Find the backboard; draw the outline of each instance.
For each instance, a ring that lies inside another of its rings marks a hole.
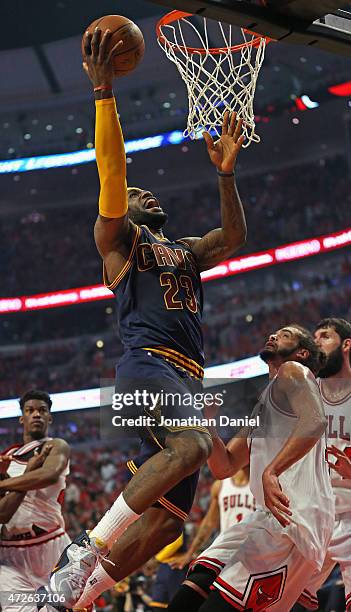
[[[340,0],[176,0],[153,0],[153,2],[172,9],[177,9],[251,30],[283,42],[313,46],[328,52],[351,57],[351,5],[348,6]]]

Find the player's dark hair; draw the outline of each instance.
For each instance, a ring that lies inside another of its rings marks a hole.
[[[332,317],[328,317],[330,318],[325,318],[320,321],[316,326],[315,331],[322,329],[329,328],[333,328],[340,337],[342,342],[347,339],[351,339],[351,323],[346,320],[342,318]],[[350,366],[351,364],[351,350],[349,354]]]
[[[326,362],[326,355],[322,351],[317,345],[314,339],[312,334],[307,329],[302,326],[298,324],[289,324],[289,327],[293,327],[295,329],[299,332],[299,347],[307,350],[309,353],[307,359],[302,363],[312,371],[314,375],[317,375],[318,373],[324,366]]]
[[[48,393],[45,392],[40,390],[33,389],[28,391],[20,398],[19,402],[22,413],[23,413],[24,407],[26,402],[33,399],[44,401],[47,405],[50,412],[52,404],[52,401]]]
[[[318,330],[324,328],[333,328],[337,333],[340,336],[341,340],[351,339],[351,324],[346,320],[341,318],[331,317],[329,318],[325,318],[320,321],[314,330]]]

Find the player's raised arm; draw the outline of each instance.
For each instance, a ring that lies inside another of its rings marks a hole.
[[[242,120],[237,118],[237,114],[226,111],[223,118],[222,135],[216,143],[208,132],[203,133],[210,159],[217,170],[219,185],[222,227],[211,231],[201,238],[187,238],[183,239],[191,246],[201,271],[209,269],[231,256],[238,249],[245,244],[247,232],[244,210],[236,184],[234,170],[236,163],[237,157],[244,141],[242,133]]]
[[[57,482],[61,474],[66,468],[70,454],[70,449],[68,444],[62,439],[55,439],[50,442],[50,453],[46,456],[42,466],[32,471],[27,471],[22,475],[9,478],[0,482],[0,491],[12,491],[23,492],[45,488]]]
[[[134,232],[134,228],[128,217],[128,199],[126,177],[126,160],[124,142],[121,126],[118,118],[115,100],[112,89],[113,70],[112,59],[122,44],[121,40],[110,51],[107,47],[112,33],[108,30],[101,36],[101,30],[97,28],[93,34],[86,33],[84,39],[84,51],[85,59],[83,66],[94,87],[96,110],[95,141],[96,158],[100,182],[99,213],[95,227],[95,241],[100,254],[105,261],[112,252],[120,253],[122,257],[121,261],[117,261],[113,267],[113,274],[118,272],[118,266],[123,267],[124,263],[123,257],[128,256]]]
[[[281,489],[279,481],[279,476],[307,454],[315,445],[325,432],[327,422],[321,397],[315,378],[309,369],[299,363],[291,361],[283,364],[279,369],[274,390],[274,395],[279,406],[284,406],[291,410],[297,418],[294,430],[271,463],[266,467],[262,477],[266,505],[281,524],[285,526],[290,523],[286,516],[291,514],[289,507],[289,501]]]

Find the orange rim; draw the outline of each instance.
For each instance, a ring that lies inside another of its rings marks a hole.
[[[216,55],[228,53],[228,49],[233,52],[238,52],[245,48],[250,47],[258,48],[260,45],[263,38],[267,44],[275,40],[271,38],[243,28],[244,32],[255,37],[250,41],[228,47],[211,48],[207,50],[205,48],[197,47],[191,47],[178,45],[169,41],[162,31],[162,27],[173,23],[184,18],[193,16],[193,14],[177,10],[173,10],[162,17],[161,18],[156,25],[156,33],[160,42],[168,47],[176,49],[176,50],[185,51],[192,54],[197,53],[204,55],[208,53]]]

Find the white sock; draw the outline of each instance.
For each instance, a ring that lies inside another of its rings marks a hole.
[[[137,520],[140,516],[131,509],[125,501],[122,492],[110,509],[107,512],[98,523],[94,529],[89,534],[89,538],[93,537],[103,541],[108,547],[110,549],[116,540],[125,530],[128,526]]]
[[[74,609],[79,609],[86,608],[102,593],[107,590],[111,589],[116,583],[116,582],[104,569],[99,563],[89,578],[86,584],[83,592],[79,600],[74,605]]]

